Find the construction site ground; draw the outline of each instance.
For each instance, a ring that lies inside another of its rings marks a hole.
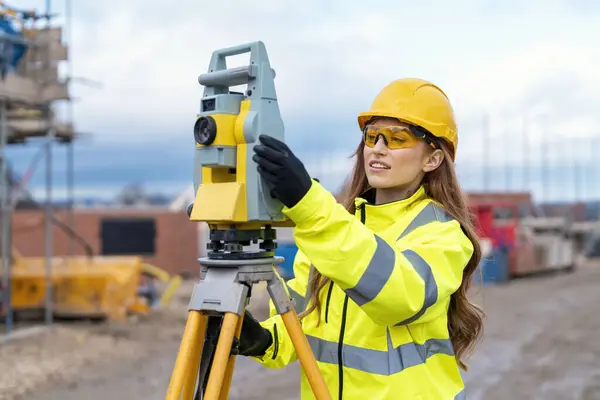
[[[568,274],[517,280],[505,285],[479,287],[473,297],[487,312],[485,339],[470,362],[470,371],[464,374],[469,399],[535,399],[554,400],[578,399],[585,400],[600,399],[600,276],[600,265],[585,265]],[[168,308],[126,324],[113,324],[86,322],[60,323],[51,329],[24,339],[0,344],[0,399],[57,400],[90,399],[163,400],[185,322],[187,304],[193,282],[186,282]],[[230,399],[299,399],[298,388],[299,367],[297,363],[281,370],[267,370],[250,360],[238,356]],[[253,297],[251,309],[258,318],[266,315],[267,298],[264,291]]]

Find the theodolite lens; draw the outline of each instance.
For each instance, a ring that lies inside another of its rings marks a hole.
[[[215,140],[217,132],[217,127],[216,122],[211,116],[207,116],[198,118],[194,126],[194,135],[195,139],[198,144],[208,146]]]

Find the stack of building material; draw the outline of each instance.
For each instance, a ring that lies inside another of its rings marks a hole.
[[[47,105],[61,100],[69,100],[68,80],[60,78],[58,72],[58,64],[68,58],[67,46],[62,43],[62,27],[38,28],[24,29],[22,33],[26,46],[23,53],[19,58],[17,64],[11,65],[11,71],[0,80],[0,98],[9,99],[6,103],[8,126],[7,144],[16,143],[21,143],[31,137],[41,137],[47,135],[52,129],[57,137],[63,141],[69,141],[73,136],[73,128],[71,124],[58,122]]]

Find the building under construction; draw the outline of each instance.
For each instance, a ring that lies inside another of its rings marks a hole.
[[[31,141],[43,141],[38,160],[45,154],[46,162],[47,193],[51,195],[51,179],[52,147],[58,143],[67,145],[72,159],[72,145],[75,135],[72,123],[58,120],[54,111],[58,102],[71,102],[68,86],[69,80],[59,78],[59,64],[68,60],[68,48],[63,42],[63,31],[61,27],[52,26],[52,17],[48,11],[42,14],[35,11],[20,10],[1,4],[0,43],[0,191],[2,215],[1,225],[2,281],[2,296],[3,312],[6,316],[6,330],[10,332],[12,320],[11,295],[11,267],[18,255],[14,254],[11,238],[12,226],[12,213],[20,196],[20,192],[28,180],[28,175],[17,181],[8,164],[6,153],[8,146],[29,145]],[[51,227],[51,202],[49,198],[46,202],[47,210],[47,232]],[[51,249],[51,236],[47,235],[46,249]],[[51,290],[46,290],[46,301],[51,300]],[[69,169],[71,177],[67,180],[72,184],[72,164]],[[51,254],[48,254],[47,268],[50,268]]]
[[[175,277],[153,263],[165,264],[167,259],[179,264],[180,270],[186,268],[177,258],[178,253],[190,260],[188,269],[194,269],[197,252],[197,236],[187,234],[196,228],[189,223],[181,232],[189,241],[179,240],[181,246],[191,241],[187,253],[171,243],[178,238],[173,235],[160,235],[157,229],[171,229],[185,219],[185,213],[177,211],[161,213],[117,210],[76,213],[73,209],[73,143],[80,136],[74,130],[70,111],[67,121],[57,119],[56,107],[64,102],[71,111],[72,103],[69,87],[72,77],[71,68],[67,68],[67,77],[60,77],[59,64],[70,61],[68,47],[64,42],[63,28],[52,24],[54,16],[48,8],[44,14],[16,9],[0,3],[0,144],[1,252],[2,258],[0,297],[0,318],[6,333],[11,332],[17,311],[37,311],[43,313],[46,324],[50,324],[55,316],[122,319],[133,313],[146,312],[159,301],[163,305],[181,280],[179,273]],[[56,145],[67,146],[67,205],[58,211],[52,199],[52,151]],[[38,150],[26,172],[19,176],[8,164],[7,150],[17,146],[36,146]],[[36,166],[45,159],[46,199],[38,202],[26,189]],[[156,289],[156,281],[164,283],[162,292]]]

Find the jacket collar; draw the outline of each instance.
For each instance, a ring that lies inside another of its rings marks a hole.
[[[357,210],[357,216],[359,216],[364,212],[366,215],[366,222],[370,227],[383,229],[395,222],[411,208],[422,200],[428,198],[423,186],[420,186],[416,192],[408,198],[392,202],[380,204],[378,205],[374,204],[374,189],[369,189],[355,199],[355,206]]]

